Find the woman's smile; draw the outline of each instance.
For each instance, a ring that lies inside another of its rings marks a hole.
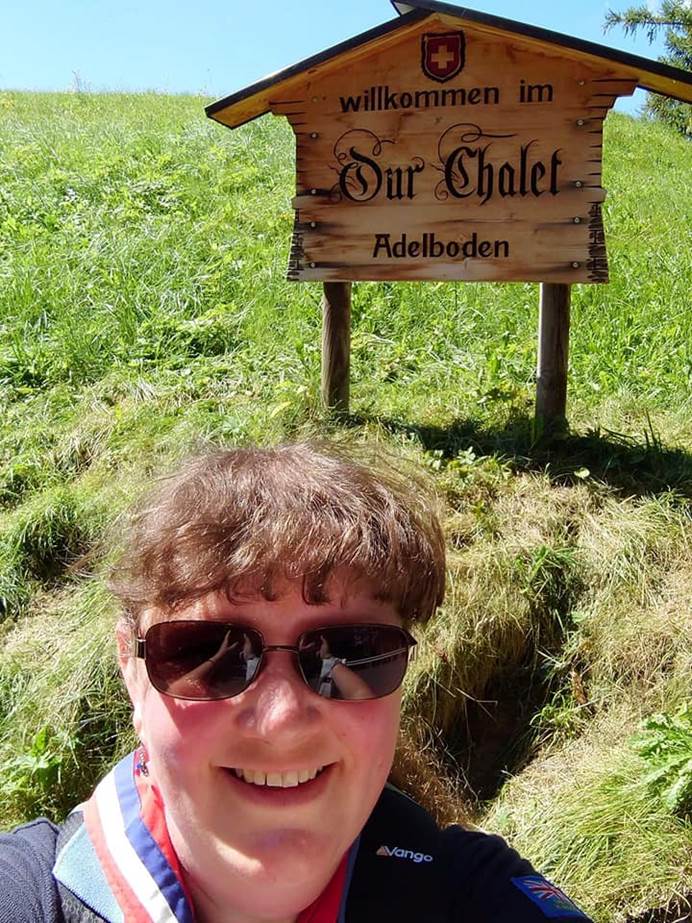
[[[314,779],[325,768],[321,766],[310,769],[290,770],[283,771],[267,770],[237,769],[233,770],[237,777],[246,782],[254,785],[272,787],[287,788],[302,785]]]
[[[310,776],[302,782],[293,782],[296,772],[266,774],[268,780],[271,776],[274,780],[288,777],[288,782],[284,784],[275,782],[249,782],[239,777],[237,769],[226,774],[234,788],[234,792],[258,805],[277,809],[284,808],[298,808],[303,805],[308,805],[327,794],[329,789],[329,779],[335,770],[336,764],[332,764],[319,770],[315,769],[304,772]],[[259,773],[260,777],[265,774]]]

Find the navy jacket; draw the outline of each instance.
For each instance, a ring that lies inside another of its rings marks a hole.
[[[386,787],[360,837],[357,856],[339,923],[533,923],[552,921],[590,921],[558,888],[543,878],[499,837],[454,826],[441,830],[423,809],[391,786]],[[113,906],[112,895],[98,895],[104,884],[89,880],[83,890],[92,896],[78,898],[52,876],[58,852],[75,837],[84,836],[80,815],[73,815],[62,830],[45,820],[35,821],[0,837],[0,923],[93,923],[118,919],[107,909]],[[71,871],[72,876],[84,873],[78,868]]]

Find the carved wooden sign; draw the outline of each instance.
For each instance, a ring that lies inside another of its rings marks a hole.
[[[565,421],[571,283],[608,281],[608,267],[601,209],[605,194],[601,184],[603,121],[618,96],[630,95],[636,86],[692,103],[692,73],[578,39],[437,0],[391,0],[400,16],[205,107],[208,116],[233,129],[270,111],[289,119],[297,140],[297,189],[289,279],[324,281],[323,315],[322,394],[324,405],[339,412],[348,411],[351,285],[352,280],[540,281],[541,285],[536,413],[537,433]]]
[[[451,17],[432,16],[361,49],[359,57],[345,57],[340,66],[307,71],[300,82],[277,88],[268,107],[289,119],[297,138],[297,191],[289,278],[296,280],[519,280],[570,283],[608,281],[608,269],[601,208],[605,195],[601,182],[603,120],[617,96],[633,92],[636,82],[631,73],[610,62],[597,61]]]

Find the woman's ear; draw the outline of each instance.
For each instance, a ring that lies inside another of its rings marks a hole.
[[[132,641],[134,632],[131,623],[125,617],[121,617],[118,621],[116,628],[116,637],[118,656],[118,660],[121,671],[124,671],[125,665],[132,655]]]
[[[122,676],[133,707],[133,724],[138,737],[142,740],[142,729],[141,706],[147,680],[143,668],[143,663],[133,655],[133,638],[135,634],[132,623],[123,617],[119,621],[116,628],[116,636],[118,655],[118,660]]]

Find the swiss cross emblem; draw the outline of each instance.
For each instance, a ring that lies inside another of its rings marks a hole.
[[[443,33],[425,33],[422,37],[422,69],[425,75],[439,82],[444,82],[456,76],[463,69],[465,62],[465,38],[462,30]]]

